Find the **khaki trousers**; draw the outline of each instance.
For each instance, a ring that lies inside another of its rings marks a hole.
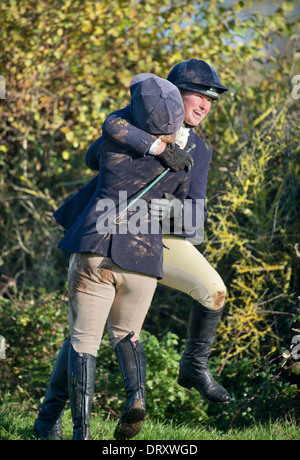
[[[113,263],[111,259],[94,254],[81,254],[77,253],[71,255],[68,274],[69,308],[69,317],[71,341],[74,349],[79,353],[89,353],[96,357],[101,341],[105,324],[107,323],[108,338],[113,348],[125,336],[134,331],[133,341],[138,340],[144,320],[150,306],[157,283],[156,277],[152,277],[137,273],[124,270]]]

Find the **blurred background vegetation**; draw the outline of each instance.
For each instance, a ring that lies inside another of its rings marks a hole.
[[[292,339],[299,334],[299,259],[295,245],[299,243],[300,75],[300,58],[299,2],[204,1],[184,0],[108,0],[7,0],[0,5],[2,38],[0,72],[5,80],[5,99],[1,99],[0,169],[0,243],[0,334],[6,338],[6,359],[0,361],[0,399],[2,407],[38,409],[56,354],[68,332],[66,279],[68,260],[56,247],[61,237],[52,218],[53,211],[95,175],[84,163],[86,150],[101,134],[102,123],[110,112],[129,104],[129,82],[135,73],[152,72],[166,78],[173,65],[192,57],[205,60],[217,70],[222,82],[231,89],[213,108],[197,131],[214,150],[209,179],[205,240],[199,249],[220,273],[228,288],[226,313],[218,332],[211,362],[212,371],[233,395],[234,403],[225,409],[214,408],[201,400],[196,392],[183,390],[176,382],[179,359],[184,343],[191,300],[179,292],[159,286],[145,323],[144,342],[148,360],[148,412],[156,418],[217,423],[225,426],[289,414],[299,416],[299,361],[291,352]],[[124,399],[123,386],[116,361],[104,337],[98,359],[98,373],[94,410],[106,416],[119,417]]]

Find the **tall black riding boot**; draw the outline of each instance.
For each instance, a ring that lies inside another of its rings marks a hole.
[[[124,380],[127,400],[126,401],[125,408],[115,430],[114,435],[116,439],[128,439],[132,438],[138,434],[146,415],[146,359],[143,347],[141,341],[132,342],[131,338],[135,333],[131,333],[120,341],[116,346],[115,350]]]
[[[214,380],[208,368],[208,360],[214,341],[215,333],[222,317],[224,306],[218,310],[210,310],[204,307],[199,303],[194,301],[189,320],[188,337],[186,344],[186,349],[183,354],[180,364],[180,369],[178,379],[178,383],[182,386],[189,389],[193,387],[197,389],[205,400],[220,404],[225,404],[231,401],[230,396],[226,390]]]
[[[73,440],[90,440],[90,420],[95,383],[96,357],[90,354],[76,352],[71,343],[70,348],[68,367],[68,377],[69,393],[73,423]]]
[[[69,396],[68,391],[67,369],[68,365],[68,359],[70,340],[70,336],[68,336],[65,341],[57,357],[43,403],[40,411],[34,425],[35,432],[38,438],[44,439],[62,440],[62,418],[64,410],[64,407]]]

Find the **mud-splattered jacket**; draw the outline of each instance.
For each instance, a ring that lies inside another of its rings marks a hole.
[[[206,191],[208,174],[212,155],[212,149],[190,128],[187,144],[189,146],[195,143],[197,147],[191,153],[194,160],[194,165],[189,175],[189,188],[186,200],[187,204],[184,209],[185,220],[183,226],[187,232],[180,235],[187,238],[191,236],[190,230],[186,224],[188,222],[193,222],[193,227],[196,222],[196,214],[199,214],[199,206],[204,208],[200,210],[203,215],[203,221],[205,220],[207,213],[205,202],[206,198]],[[126,149],[130,150],[141,156],[147,155],[148,150],[156,139],[156,137],[134,126],[132,113],[130,104],[128,106],[109,115],[104,122],[102,129],[103,136]],[[95,150],[88,150],[86,157],[86,164],[92,169],[97,169],[98,162]],[[199,244],[201,241],[201,236],[198,243],[196,237],[193,244]]]
[[[138,204],[146,204],[146,208],[137,208],[135,203],[126,213],[120,212],[133,200],[154,180],[164,171],[165,167],[157,157],[149,155],[141,156],[130,152],[102,137],[95,142],[89,149],[89,155],[93,160],[94,167],[99,170],[99,175],[61,206],[54,214],[56,221],[68,230],[58,246],[62,250],[71,253],[97,253],[110,257],[119,267],[163,279],[163,247],[160,223],[151,221],[148,213],[147,204],[153,198],[162,198],[165,192],[174,194],[178,199],[182,200],[186,197],[189,186],[189,174],[183,171],[175,172],[170,171],[147,192],[142,197],[143,202]],[[123,201],[127,196],[127,201],[120,205]]]

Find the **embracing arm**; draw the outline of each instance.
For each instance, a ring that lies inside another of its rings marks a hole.
[[[120,146],[130,152],[143,156],[147,154],[151,148],[151,153],[160,154],[165,148],[167,144],[159,139],[155,136],[141,130],[134,125],[131,113],[130,105],[122,109],[114,112],[107,117],[102,128],[103,135],[95,142],[90,146],[86,155],[85,161],[88,167],[94,170],[99,170],[99,163],[100,147],[105,140],[109,140]]]
[[[157,137],[139,129],[134,125],[130,105],[129,105],[122,109],[111,113],[106,119],[102,127],[102,133],[106,138],[127,150],[139,155],[144,156],[149,150],[154,142],[157,141]]]
[[[103,138],[107,139],[122,147],[126,151],[142,156],[147,154],[158,155],[166,167],[170,167],[173,171],[186,170],[190,170],[193,164],[193,159],[189,153],[175,144],[175,139],[173,135],[166,135],[159,138],[136,127],[133,122],[130,105],[122,109],[114,112],[108,116],[103,125],[103,136],[90,147],[86,157],[86,163],[91,169],[95,169],[99,162],[99,156],[98,141]]]

